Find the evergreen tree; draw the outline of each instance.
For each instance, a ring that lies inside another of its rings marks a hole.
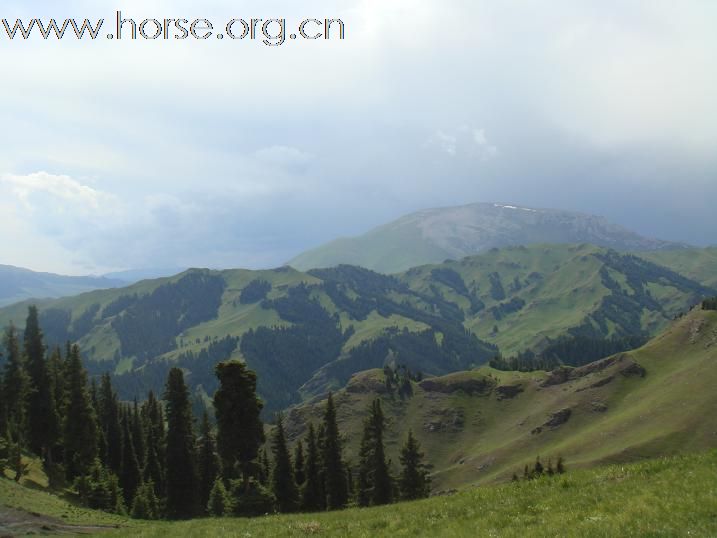
[[[280,414],[277,418],[277,422],[272,441],[272,449],[274,460],[271,483],[272,491],[276,500],[277,508],[279,512],[291,512],[297,509],[298,501],[298,493],[295,481],[292,464],[286,440],[283,424],[283,418]]]
[[[87,384],[87,374],[82,365],[79,347],[76,345],[71,348],[66,370],[66,394],[65,413],[63,433],[65,470],[67,479],[72,480],[81,475],[86,474],[97,456],[97,423]]]
[[[299,439],[296,446],[294,454],[294,474],[296,483],[298,487],[302,487],[306,479],[304,470],[305,464],[303,446],[301,439]]]
[[[261,452],[260,459],[260,468],[261,470],[259,479],[260,483],[264,486],[268,486],[269,481],[271,476],[271,469],[267,451],[264,447]]]
[[[303,510],[309,512],[323,510],[325,507],[325,500],[322,494],[322,490],[320,470],[320,456],[314,426],[310,424],[306,440],[307,442],[307,454],[305,466],[305,482],[302,491],[301,506]]]
[[[144,468],[146,461],[146,449],[145,430],[143,427],[142,421],[139,410],[136,398],[133,405],[131,423],[131,427],[133,446],[140,468]]]
[[[134,497],[130,514],[132,518],[136,519],[151,520],[159,519],[160,515],[159,501],[155,493],[153,484],[149,482],[139,486]]]
[[[230,497],[220,477],[214,483],[210,493],[209,500],[206,509],[209,514],[214,517],[221,517],[227,515],[231,512],[231,502]]]
[[[403,500],[411,500],[428,497],[430,490],[430,478],[423,460],[424,455],[420,449],[420,445],[413,435],[410,429],[408,435],[406,442],[401,450],[400,459],[402,469],[399,481],[400,492]]]
[[[200,429],[200,435],[198,455],[199,489],[199,497],[201,509],[206,509],[208,505],[210,495],[213,487],[219,474],[219,461],[216,452],[216,446],[212,432],[208,414],[205,409],[202,417],[202,421]]]
[[[46,464],[52,463],[52,457],[51,450],[59,437],[60,422],[52,392],[52,387],[45,358],[45,347],[43,341],[43,335],[39,325],[37,306],[29,306],[24,336],[24,350],[27,368],[30,379],[31,390],[29,395],[27,411],[28,431],[27,439],[28,447],[35,453],[42,456]]]
[[[151,482],[153,485],[155,493],[158,497],[162,497],[164,493],[164,477],[163,468],[161,464],[160,455],[162,451],[159,445],[155,440],[155,431],[151,427],[147,432],[146,463],[143,472],[144,481],[148,483]]]
[[[125,408],[122,419],[122,429],[121,462],[119,479],[124,495],[125,502],[127,506],[132,506],[132,502],[138,489],[142,482],[141,473],[132,438],[131,421],[131,411]]]
[[[332,394],[329,392],[324,419],[325,435],[322,458],[327,510],[332,510],[344,508],[348,501],[348,494],[344,464],[342,458],[342,444],[336,418],[336,412]]]
[[[166,510],[169,517],[174,519],[189,518],[197,513],[197,502],[198,482],[194,449],[195,442],[189,394],[182,370],[177,368],[172,368],[169,373],[164,398],[166,402],[167,418],[167,429],[165,475],[166,485]]]
[[[392,482],[389,472],[384,450],[383,435],[385,427],[385,420],[382,410],[380,400],[376,399],[372,402],[369,415],[364,424],[364,428],[360,450],[359,476],[357,501],[362,506],[386,504],[392,502]]]
[[[120,469],[122,458],[122,431],[120,426],[119,413],[119,404],[116,393],[114,392],[109,374],[102,375],[98,398],[98,417],[105,441],[106,453],[101,455],[103,463],[116,475],[120,474]]]
[[[15,327],[11,324],[7,329],[4,336],[4,345],[6,352],[6,358],[2,386],[3,397],[5,404],[6,429],[9,436],[20,443],[24,441],[27,426],[26,413],[30,388],[30,379],[26,371],[24,358],[21,353]],[[6,432],[2,430],[1,435]]]
[[[263,405],[256,395],[256,374],[247,368],[245,364],[236,359],[216,364],[215,372],[219,380],[219,387],[214,396],[214,405],[218,428],[217,445],[222,462],[223,475],[228,478],[236,476],[234,469],[238,461],[245,487],[248,487],[248,481],[252,474],[251,463],[258,455],[260,446],[265,440],[263,426],[260,415]]]

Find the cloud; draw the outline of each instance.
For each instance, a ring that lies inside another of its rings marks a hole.
[[[438,129],[425,145],[436,148],[450,157],[462,156],[471,159],[477,158],[482,161],[487,161],[498,156],[499,152],[497,147],[490,142],[487,137],[485,128],[471,128],[466,126],[462,126],[452,131],[448,132]]]
[[[77,208],[83,211],[93,211],[106,210],[108,203],[112,202],[113,196],[100,192],[65,175],[54,175],[41,171],[25,175],[17,175],[7,174],[0,177],[0,182],[11,187],[12,191],[17,197],[28,209],[32,209],[32,199],[38,195],[46,195],[66,203],[76,204]]]

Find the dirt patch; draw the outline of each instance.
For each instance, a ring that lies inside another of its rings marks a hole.
[[[36,534],[41,535],[50,535],[54,534],[65,535],[73,535],[94,534],[103,531],[119,528],[119,526],[99,525],[70,525],[59,519],[39,514],[5,506],[0,506],[0,537],[4,538],[8,537],[23,536]]]

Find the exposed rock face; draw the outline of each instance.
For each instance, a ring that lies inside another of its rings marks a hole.
[[[459,408],[453,409],[436,410],[425,417],[423,428],[426,432],[449,432],[456,433],[463,430],[465,422],[464,409]]]
[[[572,414],[572,410],[570,408],[566,408],[553,413],[550,417],[543,425],[532,430],[531,434],[539,434],[547,428],[554,429],[566,423],[570,418]]]
[[[506,385],[498,386],[495,390],[498,400],[511,399],[515,397],[524,391],[523,384],[516,384],[514,385]]]
[[[645,369],[632,359],[628,354],[623,353],[598,361],[594,362],[578,368],[572,368],[563,366],[550,373],[548,378],[540,386],[544,388],[580,379],[591,374],[605,370],[614,366],[617,371],[625,377],[635,375],[642,377],[646,375]],[[607,384],[614,378],[614,374],[598,381],[587,388],[595,388]]]
[[[472,395],[479,394],[489,394],[495,385],[495,381],[488,378],[472,379],[459,379],[453,380],[444,377],[439,381],[432,379],[427,379],[418,384],[422,389],[428,392],[435,392],[447,394],[451,394],[458,391],[463,391],[468,394]]]

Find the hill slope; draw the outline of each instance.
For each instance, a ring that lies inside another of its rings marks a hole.
[[[27,269],[6,265],[0,265],[0,307],[32,298],[53,298],[76,295],[90,290],[110,288],[125,285],[123,281],[116,279],[86,276],[76,277],[59,275],[50,273],[36,272]]]
[[[678,244],[643,237],[601,217],[573,212],[545,209],[525,208],[499,204],[477,203],[464,206],[422,210],[376,228],[359,237],[339,239],[304,253],[290,261],[289,265],[300,270],[344,264],[359,265],[379,272],[394,273],[427,263],[439,263],[447,259],[459,259],[485,251],[491,248],[542,243],[587,243],[624,251],[658,250],[680,248]]]
[[[142,282],[126,288],[97,291],[42,303],[39,316],[49,344],[62,345],[67,339],[80,342],[90,373],[113,372],[122,398],[143,397],[149,389],[161,392],[170,366],[184,367],[191,387],[200,395],[212,394],[216,386],[213,365],[230,357],[244,359],[259,374],[259,390],[270,412],[344,386],[352,374],[389,363],[405,364],[413,370],[437,376],[482,365],[497,353],[496,343],[505,354],[548,345],[552,338],[586,334],[596,338],[657,332],[672,316],[711,291],[673,272],[639,259],[596,247],[559,245],[509,248],[438,266],[424,266],[392,278],[352,266],[302,273],[287,267],[269,271],[230,270],[226,271],[192,270],[169,278]],[[0,327],[12,321],[21,326],[27,311],[26,303],[0,309]]]
[[[693,310],[643,347],[574,369],[567,368],[551,373],[498,372],[487,367],[413,383],[413,397],[402,398],[394,391],[387,391],[383,371],[375,370],[356,374],[346,388],[335,395],[341,431],[346,434],[348,458],[356,462],[362,422],[370,401],[381,396],[388,423],[386,438],[388,455],[397,462],[398,449],[409,429],[413,430],[434,466],[434,487],[439,490],[472,484],[506,480],[539,454],[546,460],[563,454],[570,467],[588,467],[611,462],[625,462],[663,455],[696,451],[717,447],[717,394],[713,389],[717,380],[717,312]],[[303,433],[309,421],[317,421],[321,414],[323,402],[294,408],[288,415],[287,430],[293,439]]]
[[[142,536],[146,538],[170,536],[214,537],[219,536],[290,537],[311,535],[372,537],[423,536],[499,536],[503,537],[548,536],[580,537],[589,536],[714,536],[717,532],[714,508],[717,498],[713,477],[717,471],[717,452],[695,456],[667,458],[630,465],[610,466],[592,471],[570,471],[564,477],[473,489],[453,495],[381,507],[312,514],[293,514],[252,518],[215,518],[181,522],[157,522],[117,521],[123,528],[99,534],[107,537]],[[46,507],[56,504],[45,493],[23,488],[7,481],[0,481],[0,493],[8,493],[6,502],[20,512],[28,509],[46,514]],[[41,534],[49,530],[81,533],[88,528],[46,528],[36,525],[32,530]],[[107,520],[106,515],[94,511],[96,522]],[[26,515],[28,521],[40,519]]]

